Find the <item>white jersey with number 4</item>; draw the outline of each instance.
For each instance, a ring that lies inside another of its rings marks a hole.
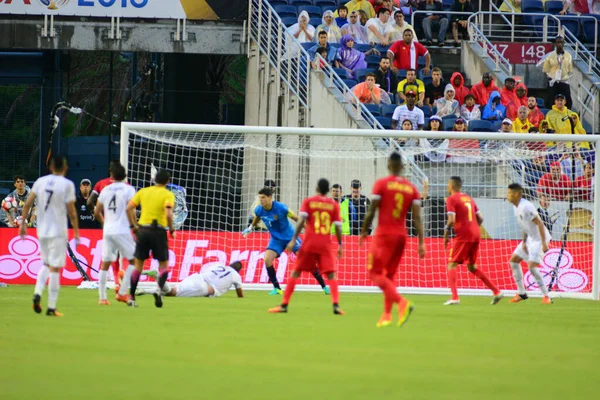
[[[40,178],[33,185],[32,192],[35,193],[37,205],[37,237],[42,238],[61,237],[68,238],[67,210],[67,204],[71,203],[76,201],[75,194],[75,187],[73,182],[60,175],[51,174]]]
[[[135,196],[135,189],[131,186],[123,182],[115,182],[103,188],[97,200],[103,204],[104,214],[104,226],[103,231],[105,235],[112,235],[129,234],[130,230],[130,224],[127,217],[126,208],[128,203]]]
[[[541,220],[536,209],[532,203],[522,198],[519,203],[515,208],[515,215],[522,230],[527,236],[529,240],[542,243],[538,227],[533,221],[536,217]],[[542,224],[545,234],[546,243],[550,242],[551,238],[550,234],[546,227]]]
[[[233,286],[237,289],[242,287],[242,282],[241,277],[237,271],[229,266],[215,266],[204,270],[200,273],[202,277],[215,291],[213,297],[218,297],[224,294]]]

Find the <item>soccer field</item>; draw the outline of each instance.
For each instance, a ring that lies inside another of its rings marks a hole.
[[[32,286],[0,288],[0,309],[3,313],[0,331],[1,399],[7,399],[283,399],[546,399],[593,398],[599,394],[600,344],[600,303],[591,301],[557,299],[552,306],[542,306],[538,298],[511,305],[506,299],[496,306],[490,306],[488,297],[463,297],[461,306],[447,307],[440,305],[446,298],[437,296],[408,296],[416,305],[416,311],[404,328],[374,328],[382,307],[381,295],[341,294],[341,303],[347,315],[333,316],[328,297],[319,293],[295,293],[288,314],[272,315],[266,312],[268,307],[277,305],[279,300],[262,292],[248,292],[245,299],[237,299],[232,292],[221,298],[166,298],[163,309],[155,309],[152,296],[139,297],[140,308],[133,309],[114,301],[107,307],[97,306],[97,291],[62,288],[58,304],[65,318],[52,318],[35,314],[31,309]]]

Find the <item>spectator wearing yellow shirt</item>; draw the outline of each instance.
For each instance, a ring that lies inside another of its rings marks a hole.
[[[558,35],[555,40],[555,50],[550,53],[544,58],[543,71],[546,75],[548,79],[548,88],[546,102],[546,106],[550,107],[555,98],[559,94],[564,95],[566,100],[566,107],[571,109],[572,105],[571,91],[569,81],[573,72],[573,63],[571,55],[564,48],[564,38]]]
[[[546,116],[548,123],[550,129],[554,130],[556,134],[586,134],[586,132],[582,125],[578,116],[575,112],[570,111],[566,106],[566,100],[565,95],[561,94],[556,95],[552,109]],[[581,149],[590,149],[589,142],[578,142],[575,146]],[[572,142],[562,142],[568,149],[572,148]],[[549,147],[556,144],[552,142],[548,142]]]
[[[355,10],[358,11],[362,10],[366,15],[368,19],[373,18],[376,16],[375,10],[370,2],[366,0],[352,0],[345,4],[348,9],[348,14]],[[337,15],[337,10],[336,13]]]
[[[417,94],[417,107],[423,107],[425,96],[425,86],[423,82],[417,78],[417,74],[416,69],[411,68],[407,70],[406,78],[398,83],[397,93],[400,100],[400,102],[405,102],[406,98],[405,93],[411,90]]]
[[[528,119],[529,109],[525,106],[519,106],[517,117],[513,123],[513,132],[518,133],[529,133],[531,128],[535,127]]]

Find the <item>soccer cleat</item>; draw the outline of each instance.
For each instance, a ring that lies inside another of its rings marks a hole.
[[[277,288],[273,288],[273,290],[272,290],[267,294],[272,295],[280,295],[284,292],[282,290]]]
[[[162,297],[163,297],[162,293],[153,293],[153,294],[155,301],[155,306],[158,308],[162,308],[163,304]]]
[[[155,280],[158,280],[158,272],[155,270],[150,270],[142,272],[142,274],[152,278]]]
[[[276,306],[278,307],[271,308],[267,311],[270,313],[287,313],[288,311],[288,310],[287,306]]]
[[[98,304],[101,305],[110,305],[110,302],[109,301],[105,299],[106,300],[99,300]]]
[[[460,300],[456,299],[450,299],[443,303],[443,305],[447,306],[452,305],[460,305]]]
[[[126,303],[130,300],[130,296],[129,294],[123,295],[121,295],[117,293],[115,297],[116,300],[120,302]]]
[[[114,289],[114,290],[117,295],[120,289],[120,284],[116,283]]]
[[[333,308],[333,313],[336,315],[345,315],[345,312],[341,309],[339,305],[334,305]]]
[[[33,301],[33,311],[39,314],[43,311],[42,310],[40,303],[41,303],[41,296],[37,294],[34,294]]]
[[[541,303],[544,304],[553,304],[553,300],[549,297],[548,296],[544,296]]]
[[[62,317],[65,315],[61,313],[54,309],[47,309],[46,315],[49,316]]]
[[[383,313],[376,325],[377,328],[386,327],[391,326],[392,322],[392,318],[391,313]]]
[[[407,300],[402,301],[403,305],[404,306],[399,307],[398,316],[399,314],[399,319],[397,323],[397,327],[402,327],[408,320],[410,316],[414,310],[414,304]]]
[[[135,300],[128,299],[127,304],[130,308],[131,307],[137,308],[138,306]]]
[[[490,304],[492,305],[496,305],[497,304],[502,300],[504,296],[503,293],[500,293],[496,295],[495,294]]]
[[[330,290],[329,286],[325,286],[323,289],[325,295],[330,295]]]
[[[517,294],[508,302],[513,303],[517,303],[521,301],[529,299],[527,294]]]

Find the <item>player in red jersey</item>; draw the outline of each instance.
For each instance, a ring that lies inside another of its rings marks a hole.
[[[453,246],[450,252],[448,268],[448,280],[452,295],[451,299],[445,302],[444,305],[460,305],[457,289],[457,266],[465,262],[468,270],[485,284],[492,291],[494,296],[491,304],[495,305],[503,298],[503,294],[498,289],[481,270],[477,269],[476,264],[481,235],[480,228],[483,218],[474,200],[468,195],[462,192],[462,178],[453,175],[448,182],[448,191],[450,195],[446,201],[448,220],[444,233],[444,249],[448,246],[450,229],[454,228],[456,235]]]
[[[296,265],[288,281],[281,305],[267,310],[271,313],[287,313],[289,303],[298,279],[303,271],[314,272],[318,266],[319,271],[327,277],[327,282],[330,288],[334,314],[345,315],[339,305],[339,290],[336,278],[336,266],[330,243],[331,224],[334,223],[338,246],[337,257],[342,258],[342,234],[340,210],[339,204],[334,200],[326,196],[330,189],[328,179],[319,179],[317,187],[317,194],[304,200],[300,208],[299,219],[294,235],[287,247],[287,251],[292,251],[297,244],[298,236],[306,224],[306,229],[303,243],[298,253]]]
[[[383,327],[392,325],[392,317],[391,312],[395,303],[398,307],[398,326],[402,326],[408,319],[414,308],[413,304],[396,292],[395,275],[405,247],[407,237],[406,218],[408,211],[412,210],[413,219],[419,238],[418,253],[421,258],[425,257],[425,246],[421,212],[420,195],[418,189],[409,181],[401,175],[403,168],[402,158],[399,153],[393,152],[388,159],[388,169],[391,175],[376,181],[372,191],[372,202],[363,224],[360,241],[361,246],[368,233],[368,228],[373,221],[377,209],[379,209],[378,224],[368,256],[368,267],[370,278],[384,292],[384,311],[376,326]]]

